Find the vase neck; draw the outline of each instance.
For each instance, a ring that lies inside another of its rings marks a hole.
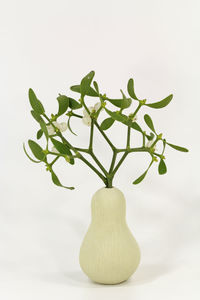
[[[125,221],[126,209],[126,202],[123,194],[119,189],[112,187],[114,188],[103,188],[97,191],[94,195],[92,199],[92,205],[91,203],[92,213],[92,221],[108,222]]]

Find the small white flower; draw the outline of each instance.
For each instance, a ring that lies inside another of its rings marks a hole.
[[[101,106],[101,102],[97,102],[94,106],[94,110],[97,111],[98,111]]]
[[[59,128],[61,132],[63,132],[67,130],[67,123],[66,122],[62,122],[60,123],[58,128]]]
[[[91,126],[91,118],[88,112],[84,109],[83,112],[83,116],[82,120],[85,125],[90,126]],[[101,104],[102,103],[98,102],[93,106],[88,107],[88,109],[90,113],[98,111],[98,110],[101,106]]]
[[[84,109],[83,110],[83,116],[85,117],[89,116],[88,112]]]
[[[53,121],[53,125],[57,128],[59,129],[59,123],[57,121]]]
[[[47,126],[48,135],[52,135],[56,132],[55,131],[52,125],[47,125],[46,128]]]
[[[52,152],[55,153],[59,153],[59,152],[55,147],[54,145],[52,148]]]
[[[88,126],[91,126],[91,120],[90,116],[84,116],[82,119],[83,123]]]

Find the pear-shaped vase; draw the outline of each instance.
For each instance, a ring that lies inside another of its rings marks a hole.
[[[140,251],[137,243],[126,223],[126,201],[124,195],[119,189],[114,187],[110,188],[101,188],[93,195],[91,204],[92,218],[91,223],[81,245],[79,259],[80,265],[83,271],[92,281],[103,284],[116,284],[127,280],[136,270],[140,261]]]

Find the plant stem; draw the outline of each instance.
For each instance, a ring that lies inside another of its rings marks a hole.
[[[113,151],[113,155],[110,167],[109,172],[110,173],[112,173],[116,160],[117,155],[117,151]]]
[[[128,154],[128,152],[125,152],[120,160],[114,169],[112,173],[113,174],[113,178],[115,174],[125,159]]]
[[[94,120],[94,123],[97,128],[107,142],[110,146],[112,149],[113,150],[117,149],[116,148],[112,143],[104,132],[100,127],[96,120]]]
[[[126,148],[128,149],[130,146],[130,137],[131,127],[128,127],[127,134],[127,143]]]
[[[82,116],[73,112],[72,112],[71,116],[77,117],[80,118],[84,118]]]
[[[89,150],[84,148],[73,147],[76,148],[74,149],[80,152],[90,153],[89,152]]]
[[[112,184],[113,177],[109,178],[108,176],[106,183],[106,188],[112,188],[113,187]]]
[[[93,152],[94,151],[90,151],[89,153],[93,159],[99,167],[103,172],[105,175],[106,177],[108,174],[108,173],[101,163],[100,162],[96,156]]]
[[[58,156],[48,165],[52,166],[59,158],[59,156]]]
[[[73,147],[63,136],[60,132],[56,132],[57,134],[57,136],[59,136],[65,144],[66,144],[74,151],[77,156],[77,158],[79,158],[81,160],[91,168],[102,180],[106,185],[106,178],[91,164],[88,160],[84,158],[82,154],[77,151],[76,148]],[[54,128],[55,130],[57,129],[52,122],[48,117],[48,116],[45,115],[47,114],[43,114],[43,115]]]
[[[92,150],[93,146],[93,142],[94,128],[94,121],[95,120],[91,119],[91,123],[90,134],[89,146],[89,150],[93,151]]]
[[[113,171],[113,175],[112,173],[113,177],[114,175],[117,171],[121,165],[122,163],[125,159],[129,152],[130,146],[130,132],[131,128],[129,127],[128,126],[127,133],[127,138],[126,149],[123,155]]]
[[[96,120],[94,118],[94,123],[95,125],[98,129],[102,135],[105,139],[112,149],[113,150],[117,148],[112,144],[112,143],[104,132],[100,127]],[[91,116],[91,114],[88,108],[85,103],[83,98],[81,99],[82,101],[82,103],[85,109],[90,116]]]
[[[80,157],[77,157],[81,160],[87,165],[101,178],[105,185],[106,183],[106,179],[93,165],[81,155]]]

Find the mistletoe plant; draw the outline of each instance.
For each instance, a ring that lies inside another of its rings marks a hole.
[[[31,113],[33,117],[38,123],[40,127],[37,136],[38,141],[43,135],[46,140],[46,146],[44,150],[39,144],[32,140],[28,140],[28,144],[34,156],[37,160],[33,159],[27,152],[24,144],[24,150],[29,159],[35,163],[44,163],[47,171],[51,172],[51,177],[54,184],[72,190],[74,187],[63,186],[52,168],[60,158],[64,158],[67,163],[73,165],[76,159],[79,159],[95,172],[104,183],[107,188],[111,188],[114,177],[128,154],[135,152],[148,152],[151,158],[151,161],[144,173],[132,183],[137,184],[143,180],[153,163],[159,160],[158,171],[161,175],[167,172],[164,153],[166,145],[171,147],[176,150],[188,153],[188,149],[170,143],[163,137],[162,133],[158,133],[155,129],[152,119],[148,114],[144,114],[144,120],[150,131],[149,134],[141,128],[136,121],[138,111],[144,106],[154,109],[159,109],[165,107],[171,102],[173,95],[171,95],[158,102],[148,103],[146,99],[139,99],[136,95],[134,89],[134,83],[133,79],[129,79],[127,86],[127,90],[130,97],[126,97],[121,89],[122,98],[118,99],[110,99],[107,95],[100,92],[97,82],[92,80],[96,72],[92,71],[81,80],[80,85],[71,86],[71,90],[81,95],[78,101],[68,96],[59,94],[57,98],[58,104],[58,112],[49,116],[46,115],[44,107],[31,88],[29,91],[29,100],[32,108]],[[80,118],[86,125],[90,126],[90,135],[88,148],[79,148],[70,143],[69,138],[62,134],[68,128],[71,133],[76,135],[72,130],[70,123],[71,118]],[[94,127],[98,130],[111,148],[113,154],[109,170],[106,170],[93,151]],[[125,147],[120,149],[114,145],[105,132],[112,126],[115,121],[127,127],[127,139]],[[130,134],[132,130],[140,133],[142,137],[142,146],[133,148],[130,145]],[[99,99],[97,103],[92,107],[87,107],[85,96],[95,97]],[[107,113],[108,117],[99,125],[98,118],[103,109]],[[156,153],[156,146],[159,141],[163,145],[161,153]],[[111,103],[118,110],[112,111],[106,107],[107,102]],[[90,163],[85,157],[84,153],[90,154],[95,164]],[[129,114],[125,114],[125,110],[133,105],[134,110]],[[67,122],[58,122],[60,116],[67,116]],[[116,164],[116,158],[119,153],[123,153],[121,158]],[[82,115],[76,112],[83,109]],[[54,148],[49,149],[51,142]]]

